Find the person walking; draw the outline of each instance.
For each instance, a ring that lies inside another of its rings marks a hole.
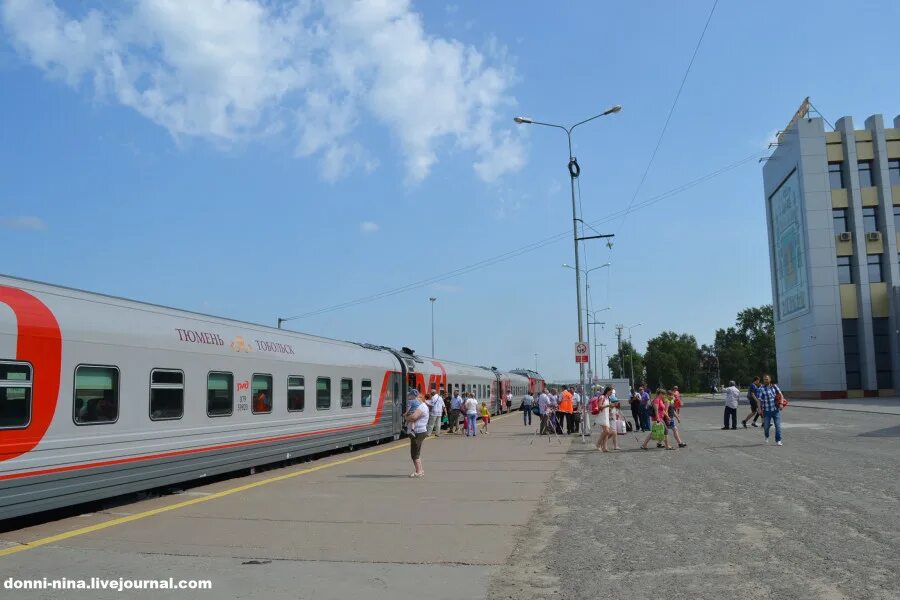
[[[464,407],[466,422],[466,436],[477,437],[476,423],[477,419],[478,403],[473,392],[469,392],[467,399],[465,400]]]
[[[596,446],[597,449],[603,452],[608,452],[608,440],[612,435],[610,424],[610,418],[609,414],[610,408],[609,395],[612,390],[612,386],[607,386],[600,395],[598,399],[600,412],[597,416],[596,423],[601,429],[601,431]]]
[[[523,423],[526,427],[531,425],[532,415],[532,408],[534,401],[534,399],[529,392],[526,392],[523,398],[521,409],[523,413]]]
[[[747,398],[750,405],[750,413],[742,422],[743,427],[747,429],[747,422],[752,417],[752,427],[758,427],[756,421],[761,417],[758,394],[760,379],[757,375],[751,383],[747,394]]]
[[[429,412],[428,407],[424,400],[424,396],[418,389],[412,388],[408,391],[407,399],[409,407],[405,419],[410,440],[410,453],[415,471],[408,476],[414,478],[425,476],[422,464],[421,453],[423,442],[427,435],[427,428],[429,420]]]
[[[482,402],[480,406],[480,416],[482,423],[481,433],[488,434],[488,427],[490,420],[490,412],[485,402]]]
[[[735,385],[733,379],[724,390],[724,400],[725,404],[724,423],[722,430],[732,429],[733,430],[737,429],[737,415],[738,399],[740,395],[739,389]]]
[[[463,404],[463,400],[461,396],[458,387],[455,391],[450,403],[449,424],[449,434],[458,434],[458,427],[461,410]]]
[[[581,431],[582,395],[579,392],[578,388],[574,388],[572,393],[573,401],[573,411],[572,415],[573,419],[574,429],[575,433]]]
[[[682,440],[678,427],[678,423],[680,423],[680,412],[677,406],[674,393],[673,393],[672,397],[666,399],[666,411],[667,411],[665,424],[668,431],[671,431],[676,442],[679,448],[683,448],[688,445]]]
[[[652,419],[654,425],[662,429],[664,446],[668,450],[674,449],[669,445],[667,429],[665,425],[666,413],[663,390],[661,388],[656,391],[656,397],[648,404],[648,411]],[[651,430],[641,447],[644,450],[648,450],[648,444],[653,436],[652,425]],[[663,443],[657,443],[657,447],[663,447]]]
[[[428,402],[430,416],[428,422],[427,433],[436,437],[440,436],[444,406],[444,402],[443,398],[434,387],[431,391],[431,396]]]
[[[679,388],[676,384],[673,388],[674,410],[677,415],[680,423],[680,413],[682,406],[681,394],[680,393]]]
[[[781,403],[783,396],[778,386],[772,382],[770,377],[767,373],[763,378],[763,385],[757,390],[761,408],[763,412],[763,425],[765,440],[765,444],[769,443],[770,426],[774,421],[776,445],[783,446],[781,426]]]
[[[506,397],[506,403],[505,412],[510,412],[512,408],[513,400],[513,395],[510,390],[509,392],[508,390]]]

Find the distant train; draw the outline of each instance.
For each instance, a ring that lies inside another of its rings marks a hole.
[[[0,519],[133,492],[377,440],[400,437],[407,386],[472,391],[496,413],[513,408],[527,391],[543,390],[543,379],[533,371],[506,372],[417,355],[411,350],[339,341],[8,277],[0,276]],[[506,393],[513,395],[511,406],[506,404]]]

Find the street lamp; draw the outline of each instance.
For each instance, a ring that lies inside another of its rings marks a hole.
[[[437,298],[435,297],[431,297],[429,298],[431,305],[431,336],[432,340],[431,349],[431,357],[435,357],[434,330],[434,303]]]
[[[631,375],[630,380],[630,386],[633,390],[634,386],[633,359],[634,349],[632,343],[631,330],[643,324],[643,322],[627,327],[628,331],[630,351],[630,371]]]
[[[580,167],[572,150],[572,133],[576,127],[601,117],[621,111],[621,105],[615,105],[601,113],[567,127],[561,125],[537,121],[529,117],[516,116],[513,120],[518,124],[531,124],[551,127],[563,130],[567,136],[569,155],[568,169],[570,177],[571,198],[573,225],[573,239],[575,255],[576,289],[576,303],[578,327],[578,342],[583,344],[584,338],[581,301],[580,261],[578,231],[577,227],[578,219],[575,194],[575,180],[580,174]],[[579,363],[581,391],[584,394],[584,363]],[[585,402],[582,402],[582,422],[586,418]],[[582,442],[585,441],[583,427],[582,429]]]
[[[604,364],[603,360],[603,356],[604,348],[608,345],[601,343],[597,343],[599,344],[595,344],[595,349],[599,347],[601,356],[600,363],[600,379],[604,379],[603,372]]]

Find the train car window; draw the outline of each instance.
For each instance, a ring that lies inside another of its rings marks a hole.
[[[252,399],[251,410],[253,414],[266,414],[271,413],[272,409],[273,387],[273,379],[271,375],[267,374],[253,374],[251,382],[251,397]]]
[[[370,407],[372,403],[372,385],[371,380],[363,379],[361,383],[361,406],[366,407]]]
[[[181,370],[155,369],[151,371],[150,390],[150,420],[166,420],[179,419],[183,418],[184,400],[184,374]]]
[[[351,408],[353,404],[353,383],[352,379],[346,378],[341,378],[341,408]]]
[[[318,377],[316,384],[316,406],[317,410],[327,410],[331,408],[331,379],[326,377]]]
[[[233,412],[233,374],[224,372],[209,372],[208,379],[207,413],[209,417],[230,416]]]
[[[290,376],[288,379],[288,412],[294,412],[303,411],[305,407],[305,381],[303,376]]]
[[[26,428],[29,424],[31,416],[32,390],[32,370],[30,365],[26,363],[0,362],[0,429]]]
[[[74,422],[79,425],[86,424],[94,424],[113,423],[117,421],[119,410],[119,370],[115,367],[105,366],[82,365],[76,367],[75,376],[74,405]]]

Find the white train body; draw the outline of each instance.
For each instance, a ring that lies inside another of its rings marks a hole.
[[[159,486],[380,439],[400,436],[407,386],[470,389],[499,412],[498,390],[527,388],[527,378],[390,349],[328,339],[48,285],[0,276],[0,519]]]

